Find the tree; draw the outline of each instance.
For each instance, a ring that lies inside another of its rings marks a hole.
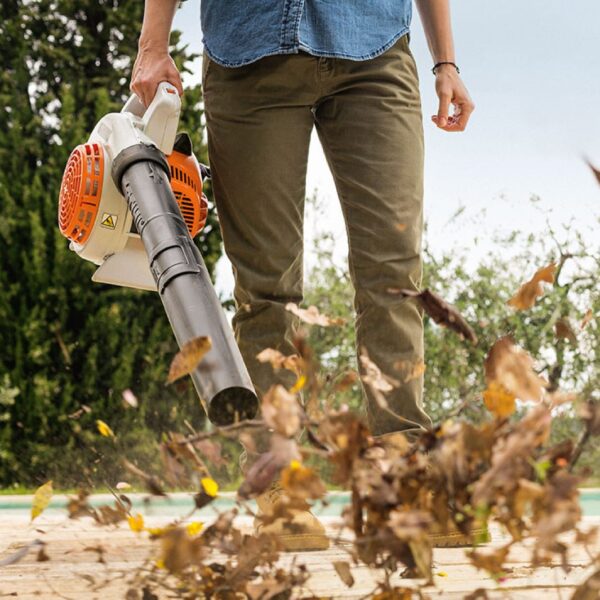
[[[0,6],[0,47],[3,65],[0,75],[0,340],[0,484],[19,482],[33,485],[52,477],[64,485],[116,476],[118,464],[101,458],[115,451],[111,442],[100,440],[95,428],[96,418],[109,422],[130,455],[142,461],[152,460],[156,439],[165,431],[180,424],[185,416],[198,427],[204,419],[193,389],[180,393],[164,386],[169,360],[177,348],[157,295],[90,283],[93,266],[70,252],[57,227],[57,198],[64,166],[72,148],[85,140],[97,120],[109,111],[119,110],[129,94],[128,85],[142,19],[143,3],[120,0],[13,0]],[[206,150],[202,143],[201,90],[197,87],[185,90],[182,129],[189,130],[199,159],[206,162]],[[198,243],[210,270],[220,255],[220,238],[213,211]],[[173,56],[183,72],[194,57],[181,45],[179,33],[172,34]],[[141,400],[138,410],[126,410],[120,394],[130,387]]]
[[[425,271],[423,284],[456,306],[473,328],[479,340],[476,346],[468,344],[451,331],[437,325],[425,316],[426,369],[424,401],[426,409],[437,424],[459,411],[476,422],[489,417],[482,401],[482,392],[485,388],[483,365],[488,350],[500,336],[510,335],[537,360],[540,372],[554,389],[577,392],[581,400],[599,400],[600,378],[600,324],[596,316],[600,314],[600,296],[597,283],[600,278],[600,253],[586,242],[577,231],[567,226],[560,234],[549,227],[546,237],[539,240],[517,231],[507,238],[496,240],[497,250],[487,255],[473,268],[464,267],[468,261],[464,255],[450,251],[439,257],[425,250]],[[348,324],[338,328],[312,328],[309,340],[324,370],[333,379],[350,367],[356,368],[355,354],[353,292],[346,266],[333,259],[333,239],[325,233],[317,238],[315,251],[316,265],[309,274],[305,302],[316,305],[325,313],[346,318]],[[530,278],[537,268],[553,262],[557,265],[556,282],[546,285],[544,294],[530,310],[518,312],[506,304],[523,282]],[[567,405],[562,410],[562,418],[555,421],[555,436],[575,439],[582,424],[575,417],[578,406]],[[361,411],[363,405],[359,385],[355,384],[338,399]],[[595,443],[580,462],[592,466],[596,463],[600,449]]]

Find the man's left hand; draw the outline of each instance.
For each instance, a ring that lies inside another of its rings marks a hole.
[[[439,100],[439,107],[438,114],[432,116],[432,119],[439,129],[450,132],[459,132],[465,130],[471,114],[476,107],[472,101],[466,88],[454,66],[450,65],[440,65],[436,70],[436,90]],[[450,107],[451,103],[454,107],[454,112],[450,115]]]

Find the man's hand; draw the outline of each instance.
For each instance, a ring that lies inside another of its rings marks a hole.
[[[134,64],[130,88],[140,99],[146,107],[150,104],[155,95],[158,86],[161,82],[166,81],[172,84],[178,91],[181,96],[183,93],[183,88],[180,75],[173,60],[166,50],[140,46],[139,52]]]
[[[475,106],[466,88],[454,66],[450,65],[440,65],[436,70],[436,90],[439,100],[439,107],[437,115],[432,116],[432,119],[439,129],[450,132],[459,132],[465,130],[471,114],[474,110]],[[450,114],[450,103],[454,106],[453,114]]]

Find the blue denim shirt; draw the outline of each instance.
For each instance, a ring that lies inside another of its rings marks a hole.
[[[211,59],[223,66],[234,67],[247,64],[266,56],[277,54],[293,54],[304,51],[316,56],[337,57],[355,60],[363,60],[375,57],[391,47],[395,41],[408,32],[412,14],[412,0],[201,0],[201,18],[205,50]]]

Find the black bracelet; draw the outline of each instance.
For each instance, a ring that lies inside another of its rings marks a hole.
[[[436,76],[436,69],[441,66],[444,65],[451,65],[455,68],[457,73],[460,74],[460,70],[458,66],[453,62],[447,61],[444,61],[436,63],[432,69],[432,73]]]

